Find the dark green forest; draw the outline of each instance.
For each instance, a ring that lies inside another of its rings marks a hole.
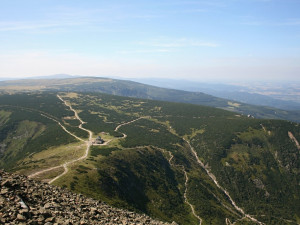
[[[240,114],[206,106],[123,97],[98,93],[77,93],[77,97],[71,97],[65,93],[59,93],[78,113],[81,119],[86,122],[83,126],[97,135],[103,131],[110,142],[104,146],[92,146],[87,159],[72,166],[69,173],[55,183],[75,191],[107,202],[115,206],[145,213],[162,220],[170,222],[175,221],[180,224],[199,224],[199,220],[192,212],[190,204],[194,207],[196,213],[202,220],[202,224],[226,224],[226,220],[240,224],[258,224],[246,216],[246,213],[264,224],[296,224],[300,222],[300,149],[290,137],[289,132],[296,140],[300,140],[300,124],[279,120],[269,120],[249,118]],[[73,133],[85,139],[88,135],[78,128],[79,122],[67,118],[75,115],[51,92],[34,94],[0,95],[1,145],[9,146],[8,141],[15,140],[9,135],[18,130],[18,124],[24,121],[33,121],[35,129],[18,150],[12,153],[1,147],[0,165],[8,170],[15,171],[14,163],[20,163],[26,155],[44,150],[48,146],[61,145],[77,141],[59,127],[54,121],[41,115],[46,115],[62,123]],[[234,206],[229,195],[235,203],[244,213]],[[216,178],[218,185],[213,180],[211,174]]]

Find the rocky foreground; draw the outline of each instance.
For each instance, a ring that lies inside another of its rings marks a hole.
[[[113,208],[102,202],[84,197],[83,195],[71,193],[68,190],[29,179],[25,176],[14,174],[10,174],[0,170],[0,224],[32,224],[59,225],[80,224],[84,225],[97,224],[139,224],[162,225],[168,224],[154,220],[147,216],[120,209]]]

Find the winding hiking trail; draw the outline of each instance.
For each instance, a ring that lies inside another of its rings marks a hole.
[[[264,131],[264,132],[268,132],[267,131],[263,124],[260,124],[260,125]]]
[[[64,167],[66,171],[66,168],[63,163],[62,165],[60,165],[52,167],[42,170],[39,171],[32,174],[28,175],[29,178],[32,178],[49,171],[57,169],[61,167]],[[69,131],[58,121],[50,117],[43,114],[40,114],[43,116],[49,119],[54,121],[54,122],[58,123],[61,128],[66,132],[77,139],[83,142],[85,141],[79,137],[75,135]]]
[[[79,158],[68,161],[60,165],[51,167],[34,173],[29,175],[28,177],[31,178],[35,177],[46,172],[47,172],[63,167],[64,171],[64,172],[55,177],[47,183],[49,183],[50,184],[66,174],[69,171],[68,166],[69,165],[78,161],[79,161],[83,160],[87,158],[90,150],[90,146],[92,145],[92,138],[93,134],[92,131],[82,127],[86,122],[81,119],[78,114],[76,110],[73,109],[71,105],[66,102],[61,96],[57,95],[57,96],[70,110],[74,112],[74,115],[76,119],[81,123],[78,127],[78,128],[90,134],[88,140],[85,140],[79,137],[67,130],[65,126],[62,125],[59,121],[44,114],[40,114],[43,116],[55,122],[66,132],[78,140],[86,143],[86,147],[85,154]],[[141,117],[134,120],[118,125],[115,129],[117,132],[119,128],[125,125],[127,125],[134,122],[144,118],[146,117]],[[113,140],[110,140],[100,145],[106,145]],[[123,135],[124,136],[120,138],[125,138],[128,136],[124,133],[122,133]]]
[[[57,120],[46,115],[41,113],[41,115],[58,123],[61,128],[66,132],[78,140],[86,143],[86,147],[85,154],[79,158],[68,161],[60,165],[48,168],[34,173],[27,177],[31,178],[46,172],[63,167],[64,168],[64,172],[60,174],[48,182],[50,184],[66,174],[69,170],[67,165],[86,159],[88,155],[90,150],[90,146],[92,145],[92,138],[93,132],[81,126],[86,123],[79,116],[77,112],[73,109],[71,105],[66,102],[61,96],[57,95],[58,98],[72,111],[73,111],[76,118],[80,123],[78,128],[90,134],[88,140],[85,140],[77,136],[69,131]],[[238,207],[227,191],[220,185],[213,174],[206,168],[204,164],[199,158],[197,153],[191,145],[189,141],[183,138],[183,139],[188,145],[192,153],[195,157],[198,164],[205,170],[208,175],[213,181],[218,188],[227,196],[231,203],[234,208],[244,216],[244,217],[239,220],[242,220],[246,218],[261,225],[265,224],[248,214],[246,214],[242,208]],[[181,165],[185,177],[185,188],[184,197],[185,201],[190,207],[194,216],[199,220],[199,225],[202,225],[202,220],[196,213],[193,205],[189,202],[187,197],[188,185],[189,178],[185,168]],[[118,131],[120,127],[124,126],[139,120],[147,117],[141,117],[119,125],[115,129],[115,131]],[[297,147],[300,147],[295,137],[289,132],[289,137],[296,143]],[[180,166],[180,165],[175,165],[171,163],[172,159],[174,158],[173,153],[169,152],[170,155],[169,164],[173,166]],[[226,224],[232,224],[229,219],[226,218]],[[123,137],[120,138],[125,138],[128,136],[124,133],[122,133]]]
[[[190,142],[183,138],[186,143],[188,144],[191,151],[195,157],[198,164],[205,170],[208,175],[213,181],[218,188],[228,197],[231,203],[235,209],[241,213],[241,214],[245,216],[242,218],[247,218],[253,222],[257,223],[261,225],[264,224],[256,219],[250,215],[245,213],[243,209],[237,206],[233,199],[231,197],[229,193],[221,186],[220,185],[216,179],[216,177],[206,168],[204,164],[199,158],[197,153],[191,145]],[[227,224],[227,219],[226,222]]]
[[[92,131],[82,127],[83,123],[84,125],[85,123],[79,116],[77,112],[73,109],[71,105],[67,104],[67,102],[63,100],[61,96],[57,95],[58,98],[72,111],[73,111],[76,118],[76,119],[80,121],[80,125],[78,126],[80,129],[85,131],[89,133],[89,137],[87,141],[75,135],[69,131],[58,121],[54,119],[43,114],[40,114],[43,116],[54,121],[60,125],[64,131],[79,140],[86,143],[86,147],[85,154],[79,158],[68,161],[61,165],[52,167],[39,171],[28,176],[30,178],[34,177],[43,173],[48,172],[55,169],[62,167],[64,168],[64,172],[54,178],[48,182],[50,184],[64,175],[68,172],[68,165],[78,161],[86,159],[88,155],[90,148],[90,147],[92,144],[92,135],[93,135]]]
[[[202,220],[196,213],[193,205],[189,202],[187,197],[188,185],[189,178],[187,174],[187,173],[183,167],[183,171],[185,176],[185,188],[184,197],[185,201],[190,207],[194,216],[199,220],[199,225],[202,225]]]
[[[288,134],[289,138],[294,142],[298,150],[300,150],[300,146],[298,141],[295,137],[292,132],[289,131]]]
[[[204,221],[200,218],[201,217],[197,215],[194,207],[188,200],[187,194],[188,188],[188,184],[189,178],[187,173],[184,167],[185,166],[180,165],[176,165],[171,163],[172,159],[174,158],[173,154],[169,151],[168,152],[170,156],[170,159],[168,161],[170,165],[170,166],[174,166],[181,167],[182,171],[184,172],[185,180],[185,185],[184,198],[185,202],[189,205],[192,211],[192,213],[199,221],[199,225],[202,225],[202,221]]]
[[[92,144],[92,135],[93,135],[92,131],[91,131],[87,129],[82,127],[83,123],[84,125],[85,123],[79,116],[77,112],[73,109],[71,105],[67,104],[67,102],[63,100],[61,96],[57,95],[57,96],[66,106],[70,108],[71,111],[73,111],[76,118],[76,119],[80,121],[79,129],[80,127],[80,129],[85,131],[89,133],[89,138],[86,142],[85,140],[87,146],[86,149],[85,153],[82,157],[66,162],[62,165],[64,169],[64,172],[56,177],[49,181],[49,184],[53,183],[54,181],[58,179],[64,175],[68,172],[68,165],[75,162],[86,159],[88,155],[90,148],[90,147]],[[82,138],[77,137],[80,140]],[[76,137],[76,135],[72,135],[74,136]]]
[[[142,119],[147,118],[145,117],[140,117],[138,118],[133,120],[125,123],[123,123],[117,126],[114,131],[116,131],[116,133],[119,129],[121,127],[125,125],[127,125],[134,122],[139,120]],[[122,133],[123,135],[124,136],[120,138],[125,138],[128,136],[124,133]]]

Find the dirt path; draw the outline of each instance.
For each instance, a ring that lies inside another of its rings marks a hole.
[[[141,117],[139,118],[138,118],[134,120],[121,124],[116,127],[114,131],[118,131],[119,128],[125,125],[127,125],[134,122],[139,120],[142,119],[147,118],[145,117]],[[122,133],[123,135],[124,136],[120,138],[125,138],[128,136],[124,133]]]
[[[68,161],[60,165],[48,168],[34,173],[29,175],[28,177],[31,178],[35,177],[46,172],[63,167],[65,171],[48,182],[50,184],[52,183],[63,176],[69,171],[68,166],[69,165],[76,162],[86,159],[88,155],[90,150],[90,146],[92,145],[92,138],[93,134],[92,131],[82,127],[86,122],[83,121],[79,116],[77,112],[73,109],[71,105],[66,102],[61,96],[57,95],[58,98],[72,111],[73,111],[76,118],[80,123],[79,128],[80,129],[88,133],[89,133],[89,137],[87,141],[75,135],[66,129],[66,127],[62,125],[59,121],[52,118],[46,115],[42,114],[41,115],[45,117],[54,121],[59,124],[63,130],[80,141],[85,142],[87,146],[85,152],[85,154],[79,158]],[[121,124],[116,127],[115,130],[116,132],[122,126],[127,125],[141,119],[146,118],[144,117],[140,117],[140,118]],[[103,144],[100,145],[107,145],[113,140],[109,140]],[[124,136],[120,138],[125,138],[128,136],[124,133],[122,133],[123,135]]]
[[[102,144],[94,144],[97,146],[103,146],[107,145],[112,141],[116,139],[123,139],[127,137],[128,136],[124,133],[121,134],[124,136],[120,137],[114,138],[107,141]],[[140,117],[140,118],[124,123],[117,126],[114,131],[118,131],[119,128],[125,125],[127,125],[134,122],[144,118],[147,118],[145,117]]]
[[[52,167],[39,171],[32,174],[28,175],[29,178],[32,178],[37,176],[46,172],[48,172],[52,170],[58,169],[59,168],[63,166],[61,165],[53,167]]]
[[[69,131],[58,121],[46,115],[42,114],[41,115],[49,119],[54,121],[55,122],[59,124],[59,127],[60,125],[62,129],[69,134],[80,141],[84,141],[82,142],[86,141],[81,138],[75,135]]]
[[[125,123],[121,124],[116,127],[114,131],[118,131],[118,129],[122,126],[127,125],[134,122],[139,120],[142,119],[147,118],[145,117],[140,117],[136,119]]]
[[[63,130],[80,141],[85,142],[87,146],[85,152],[85,154],[79,158],[68,161],[61,165],[48,168],[34,173],[28,176],[30,178],[37,176],[43,173],[48,172],[55,169],[62,167],[64,168],[64,172],[56,177],[49,181],[49,184],[53,183],[53,182],[61,177],[67,173],[69,169],[68,170],[68,165],[78,161],[86,159],[89,153],[90,147],[92,143],[92,135],[93,135],[92,131],[89,130],[82,127],[82,126],[85,122],[80,118],[77,112],[73,109],[71,105],[67,104],[67,102],[63,100],[61,96],[57,95],[57,96],[66,106],[70,108],[70,110],[74,112],[76,119],[80,121],[80,123],[79,128],[89,133],[89,139],[86,141],[83,139],[75,135],[69,131],[58,121],[50,117],[43,114],[40,114],[43,116],[54,121],[60,125]]]
[[[187,196],[188,188],[188,184],[189,178],[187,173],[184,167],[185,166],[176,165],[172,163],[171,162],[174,157],[172,153],[169,151],[167,151],[169,153],[170,157],[169,161],[168,159],[170,166],[178,167],[182,167],[181,168],[184,173],[185,179],[185,187],[184,198],[185,202],[189,205],[192,211],[192,213],[199,221],[199,225],[202,225],[202,219],[197,215],[194,207],[189,201]],[[166,150],[160,149],[163,151],[165,151]]]
[[[188,185],[189,178],[186,171],[185,170],[184,168],[183,170],[185,177],[185,188],[184,197],[185,201],[190,207],[194,216],[199,220],[199,225],[202,225],[202,220],[196,213],[193,205],[189,202],[187,197]]]
[[[264,124],[260,124],[260,125],[264,131],[265,132],[267,132],[266,128],[262,125]]]
[[[289,131],[288,134],[289,138],[294,142],[297,147],[298,150],[300,150],[300,146],[299,143],[292,133]]]
[[[92,144],[92,138],[93,134],[92,131],[82,127],[83,123],[84,125],[85,123],[79,116],[77,112],[73,109],[71,105],[67,104],[67,102],[63,100],[61,96],[57,95],[57,96],[66,106],[70,108],[71,111],[73,111],[76,118],[76,119],[80,121],[79,129],[80,127],[80,129],[89,133],[89,138],[86,142],[85,140],[87,146],[86,149],[85,153],[82,157],[66,162],[62,165],[64,169],[64,172],[56,177],[49,181],[49,184],[53,183],[54,181],[58,179],[64,175],[69,171],[68,166],[70,164],[86,159],[89,153],[90,147]],[[78,138],[80,140],[85,141],[75,135],[72,135]]]
[[[49,171],[60,168],[60,167],[64,167],[65,169],[66,170],[65,166],[64,165],[63,163],[62,165],[60,165],[52,167],[42,170],[39,171],[32,174],[28,175],[29,178],[32,178]],[[80,141],[81,141],[85,142],[84,141],[83,139],[75,135],[69,131],[58,121],[50,117],[43,114],[40,114],[43,116],[59,124],[63,130]]]
[[[216,179],[216,177],[205,167],[203,163],[199,158],[197,153],[193,148],[190,143],[190,142],[184,139],[188,144],[199,165],[205,170],[208,175],[213,181],[218,188],[228,197],[230,201],[234,208],[242,214],[246,218],[247,218],[252,221],[261,225],[264,224],[256,219],[250,215],[245,213],[243,209],[237,206],[235,202],[231,197],[227,191],[221,186],[220,185]]]

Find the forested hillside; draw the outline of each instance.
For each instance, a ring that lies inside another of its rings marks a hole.
[[[1,167],[29,175],[44,170],[35,178],[47,181],[59,177],[52,184],[66,187],[73,191],[106,201],[110,204],[142,212],[168,222],[175,221],[180,224],[280,224],[300,224],[300,170],[300,126],[296,123],[277,120],[263,120],[251,118],[231,112],[204,106],[122,97],[97,93],[62,93],[17,94],[0,96],[1,148]],[[93,131],[93,138],[100,136],[106,141],[102,145],[93,144],[88,137],[88,131]],[[68,170],[63,176],[58,177],[65,170],[63,164],[78,157],[83,158],[67,165]],[[86,142],[89,151],[87,157],[83,157]],[[20,137],[26,131],[27,136]]]
[[[187,103],[209,106],[223,109],[246,115],[250,115],[256,118],[279,119],[300,122],[300,113],[297,111],[291,111],[279,109],[272,107],[260,106],[252,105],[217,97],[212,96],[199,91],[195,92],[163,88],[144,84],[126,80],[121,80],[105,78],[85,77],[78,77],[80,78],[62,79],[34,79],[7,81],[0,82],[0,93],[13,93],[21,91],[38,91],[42,90],[45,91],[88,92],[104,93],[129,97],[176,102]]]

